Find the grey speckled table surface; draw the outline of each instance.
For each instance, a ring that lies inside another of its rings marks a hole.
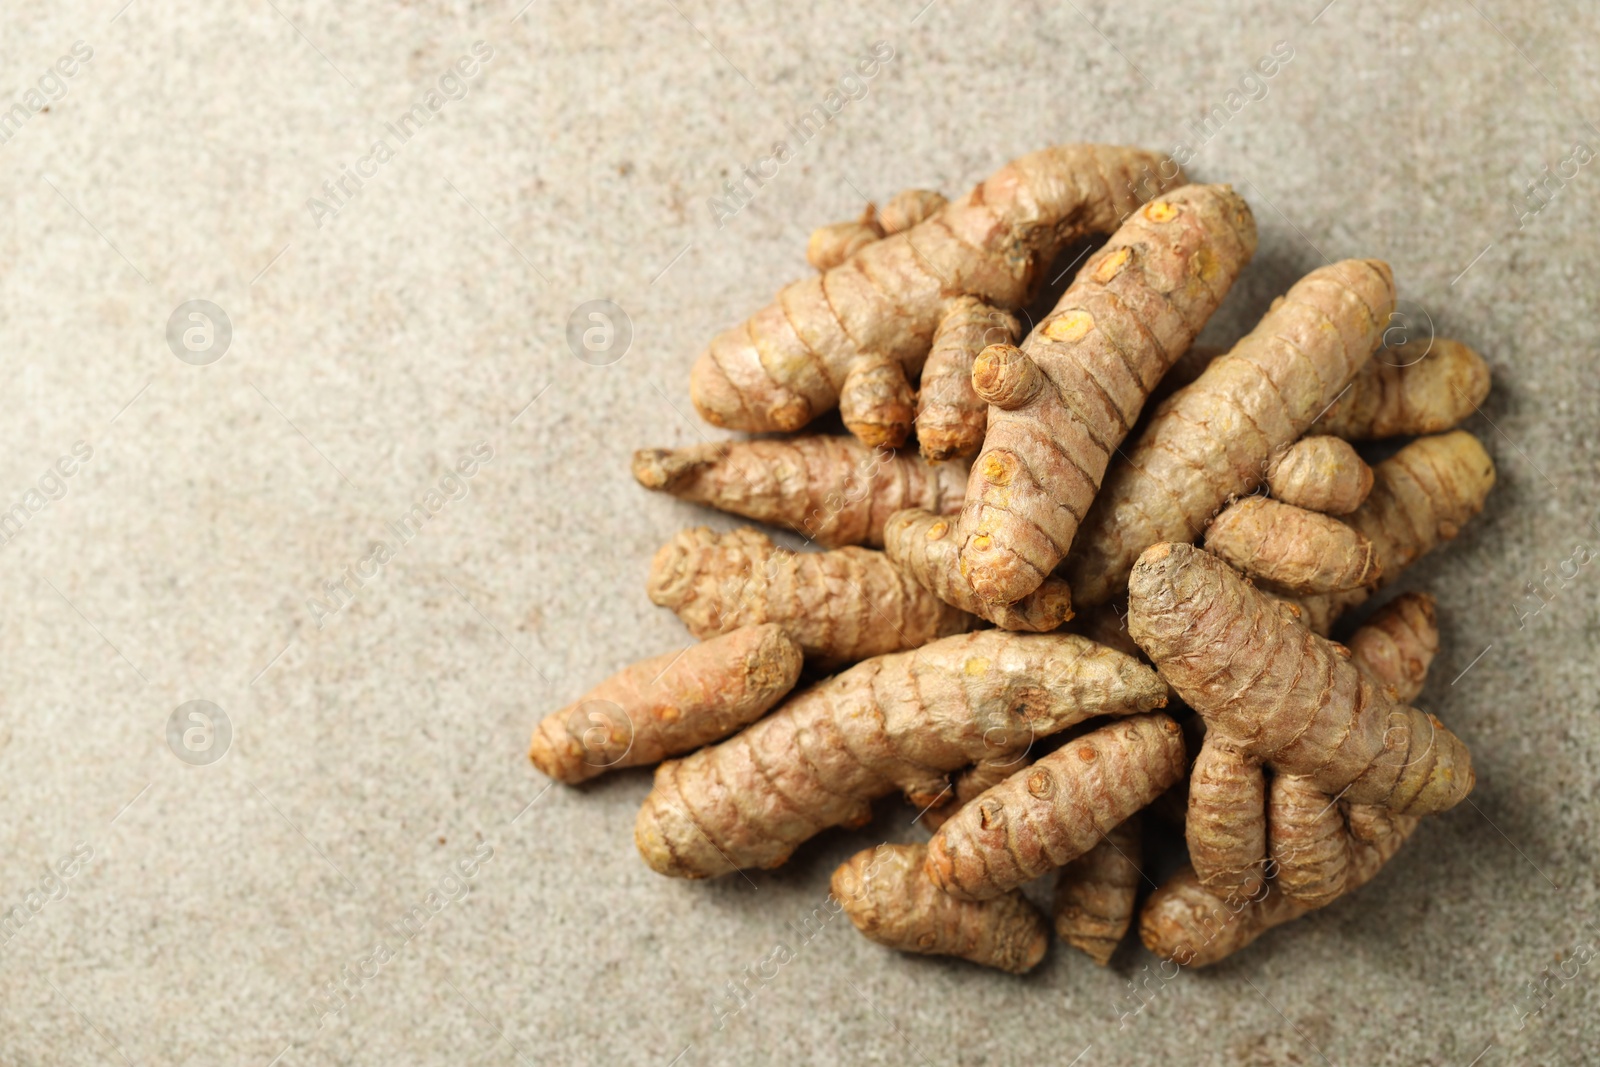
[[[1110,1063],[1481,1064],[1593,1062],[1600,1042],[1596,857],[1598,569],[1586,564],[1536,615],[1526,590],[1585,547],[1598,550],[1595,247],[1600,167],[1563,163],[1600,147],[1600,8],[1575,2],[1002,3],[588,4],[328,4],[296,0],[102,0],[6,5],[0,87],[19,108],[0,114],[0,503],[24,507],[0,548],[0,912],[0,1062],[8,1064],[395,1064]],[[1423,699],[1473,746],[1480,780],[1471,803],[1430,822],[1372,886],[1212,970],[1149,981],[1155,959],[1131,944],[1104,971],[1059,948],[1025,980],[879,949],[837,920],[803,941],[794,927],[822,904],[833,865],[874,838],[916,836],[896,803],[869,829],[818,839],[782,871],[695,885],[659,879],[636,858],[630,831],[647,772],[551,790],[522,757],[530,723],[616,668],[686,641],[678,621],[647,603],[641,585],[651,551],[683,524],[728,521],[637,489],[626,466],[634,447],[699,441],[686,375],[698,347],[800,273],[807,231],[911,184],[960,191],[1015,154],[1069,139],[1190,147],[1195,179],[1236,183],[1260,220],[1261,251],[1211,328],[1224,341],[1325,257],[1379,256],[1393,263],[1407,307],[1487,354],[1496,391],[1469,425],[1500,467],[1489,509],[1405,581],[1438,594],[1447,643]],[[894,55],[729,218],[709,204],[882,41]],[[613,299],[632,321],[627,354],[604,367],[573,358],[564,332],[575,307]],[[379,567],[369,546],[433,490],[449,500]],[[782,942],[795,950],[730,1016],[724,997]],[[181,715],[176,748],[222,758],[186,765],[167,739],[176,708],[213,703],[213,734]],[[312,604],[350,566],[372,573],[341,611]],[[232,336],[187,318],[191,299],[220,307]],[[1276,45],[1293,56],[1270,81],[1248,75]],[[475,448],[493,455],[462,480],[450,473]]]

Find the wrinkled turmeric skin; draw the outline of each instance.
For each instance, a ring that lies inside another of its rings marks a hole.
[[[1165,703],[1166,687],[1148,666],[1075,635],[1012,633],[988,630],[941,639],[911,652],[877,657],[809,688],[727,741],[661,765],[636,822],[635,841],[647,863],[660,873],[690,879],[782,864],[799,844],[831,826],[864,824],[873,800],[898,790],[919,807],[935,804],[950,789],[950,773],[984,759],[1019,759],[1034,740],[1098,715],[1135,715]]]
[[[974,388],[991,403],[984,445],[969,478],[959,531],[961,570],[983,599],[1012,604],[1038,587],[1063,558],[1099,489],[1110,457],[1138,418],[1147,397],[1212,314],[1256,248],[1255,224],[1247,204],[1226,185],[1185,186],[1152,202],[1128,218],[1103,249],[1090,258],[1054,309],[1018,349],[989,348],[974,366]],[[1068,577],[1076,594],[1079,578]]]
[[[1350,650],[1314,634],[1215,556],[1187,544],[1161,544],[1142,555],[1130,580],[1129,631],[1177,694],[1207,722],[1206,747],[1229,745],[1249,764],[1267,764],[1277,773],[1302,776],[1322,791],[1356,804],[1379,804],[1401,814],[1427,814],[1447,810],[1466,796],[1475,782],[1466,746],[1433,717],[1395,701],[1350,661]]]
[[[642,661],[607,679],[576,702],[544,718],[533,731],[529,758],[544,774],[571,785],[614,769],[651,764],[723,738],[762,716],[794,687],[802,667],[802,651],[778,625],[742,628],[690,647]]]
[[[1128,717],[1085,734],[980,795],[945,821],[928,845],[927,873],[942,890],[962,900],[985,900],[1009,891],[1039,875],[1074,860],[1099,844],[1109,831],[1155,799],[1182,776],[1185,766],[1182,730],[1164,713]]]
[[[852,546],[821,553],[795,553],[782,548],[761,532],[747,528],[720,535],[704,527],[683,531],[656,553],[646,587],[652,603],[672,609],[696,637],[704,639],[744,626],[776,622],[800,645],[809,663],[828,670],[882,654],[916,648],[938,638],[972,629],[979,620],[943,601],[895,565],[883,553]]]
[[[1073,617],[1070,588],[1061,579],[1049,578],[1029,595],[1012,604],[995,604],[982,599],[960,571],[953,520],[918,508],[893,515],[887,526],[885,551],[891,560],[945,602],[1009,630],[1044,632],[1056,629]]]
[[[1138,192],[1164,164],[1160,154],[1115,146],[1075,144],[1058,146],[1020,157],[962,196],[905,229],[871,242],[851,237],[850,254],[828,270],[785,287],[773,303],[743,323],[717,336],[696,362],[690,379],[691,398],[703,418],[715,425],[750,432],[792,432],[837,406],[848,428],[869,447],[901,445],[916,414],[911,383],[917,379],[942,320],[954,303],[970,296],[1003,311],[1026,305],[1057,252],[1087,235],[1110,233],[1141,204]],[[1182,184],[1181,172],[1167,184]]]
[[[1381,340],[1396,300],[1392,271],[1377,260],[1346,260],[1315,270],[1297,282],[1229,352],[1214,359],[1196,381],[1171,396],[1152,415],[1136,441],[1112,467],[1068,559],[1065,574],[1082,608],[1121,596],[1133,563],[1147,547],[1165,541],[1193,542],[1230,499],[1248,494],[1265,480],[1277,454],[1295,442],[1369,360]]]
[[[856,854],[833,873],[830,889],[852,922],[867,938],[893,949],[921,954],[954,956],[1012,973],[1024,973],[1039,963],[1048,948],[1048,928],[1042,916],[1019,891],[982,902],[959,901],[936,888],[924,872],[926,845],[882,845]]]
[[[1057,936],[1102,966],[1107,965],[1131,924],[1135,912],[1136,898],[1142,876],[1139,866],[1141,854],[1140,816],[1135,816],[1109,831],[1101,842],[1061,869],[1053,900],[1053,920]]]
[[[966,469],[960,464],[931,465],[912,453],[867,448],[852,437],[815,434],[782,439],[721,442],[676,449],[646,449],[635,452],[632,470],[639,484],[683,499],[789,529],[826,548],[859,545],[882,547],[887,518],[901,509],[920,508],[936,514],[958,513],[965,487]]]

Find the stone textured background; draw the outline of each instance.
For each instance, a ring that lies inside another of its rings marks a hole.
[[[0,1060],[8,1064],[1328,1063],[1576,1063],[1600,1041],[1595,966],[1549,981],[1545,969],[1596,938],[1596,567],[1589,565],[1535,617],[1525,588],[1599,540],[1594,234],[1600,169],[1585,166],[1527,218],[1525,186],[1600,134],[1596,7],[1492,0],[1127,3],[733,4],[332,4],[293,0],[33,2],[0,15],[1,90],[19,99],[43,77],[54,98],[0,146],[0,502],[24,501],[28,522],[0,548],[0,910],[23,909],[0,951]],[[626,468],[634,447],[700,441],[686,382],[697,348],[801,272],[807,231],[914,183],[959,192],[1012,156],[1058,141],[1104,140],[1171,149],[1281,40],[1294,59],[1196,152],[1191,175],[1238,185],[1260,221],[1261,250],[1211,330],[1225,342],[1324,257],[1379,256],[1393,263],[1410,315],[1483,350],[1495,370],[1495,393],[1468,426],[1494,454],[1501,477],[1486,514],[1403,583],[1438,594],[1447,641],[1423,700],[1473,746],[1480,781],[1471,803],[1427,824],[1373,886],[1213,970],[1150,981],[1141,1015],[1128,989],[1156,960],[1130,944],[1106,971],[1058,949],[1026,979],[885,952],[835,920],[804,944],[793,926],[821,906],[836,862],[877,839],[913,839],[909,810],[887,802],[875,827],[814,841],[783,871],[696,885],[661,880],[636,859],[630,831],[647,772],[553,790],[522,758],[532,720],[630,661],[683,644],[685,633],[641,588],[650,552],[683,524],[727,521],[637,489]],[[896,58],[720,228],[707,204],[882,39]],[[307,604],[481,442],[494,458],[324,626]],[[481,39],[493,58],[320,227],[309,204]],[[564,337],[574,307],[612,299],[631,317],[632,345],[606,367],[575,360]],[[231,746],[217,763],[188,767],[167,743],[168,717],[188,700],[212,700],[232,724]],[[191,298],[223,307],[234,331],[222,358],[195,367],[168,349],[168,317]],[[717,999],[783,942],[797,953],[719,1030]],[[407,941],[393,927],[442,884],[454,896]],[[79,440],[92,451],[56,499],[48,469]],[[336,1013],[316,994],[344,972],[360,995]],[[94,54],[69,81],[46,74],[80,40]],[[1523,1021],[1527,983],[1540,981],[1549,1005]]]

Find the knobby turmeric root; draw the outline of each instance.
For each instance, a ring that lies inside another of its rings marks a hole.
[[[879,214],[879,221],[886,237],[911,229],[931,217],[946,206],[948,199],[936,190],[908,189],[896,194],[887,201]]]
[[[1280,774],[1274,777],[1268,793],[1267,814],[1269,852],[1275,872],[1277,888],[1288,897],[1311,907],[1325,906],[1345,891],[1352,848],[1339,798],[1328,795],[1307,779],[1296,775]]]
[[[956,775],[950,789],[936,802],[922,811],[915,820],[931,831],[936,831],[953,815],[969,802],[1032,764],[1032,758],[1027,750],[1020,753],[1003,749],[990,756],[976,761],[969,767]]]
[[[1390,582],[1399,572],[1442,542],[1455,538],[1466,521],[1480,512],[1495,478],[1493,462],[1476,438],[1461,430],[1414,441],[1374,469],[1375,483],[1367,501],[1346,520],[1372,542],[1385,580]]]
[[[779,866],[801,842],[832,826],[865,824],[872,800],[901,789],[917,807],[933,804],[949,787],[948,772],[1006,753],[1018,758],[1034,740],[1095,716],[1137,714],[1165,704],[1166,688],[1152,670],[1123,655],[1071,635],[1023,635],[991,630],[945,638],[910,652],[873,658],[806,690],[726,742],[662,764],[636,822],[635,840],[648,865],[662,874],[700,879],[742,868]]]
[[[1377,683],[1391,691],[1395,700],[1410,701],[1420,694],[1430,665],[1438,651],[1440,642],[1434,597],[1426,593],[1412,592],[1401,595],[1374,613],[1351,637],[1348,643],[1353,663]]]
[[[1205,888],[1191,868],[1181,869],[1146,901],[1140,919],[1140,938],[1149,951],[1183,966],[1202,967],[1212,965],[1248,945],[1266,931],[1307,914],[1313,907],[1290,898],[1268,881],[1252,896],[1229,896]],[[1345,895],[1370,881],[1401,846],[1420,820],[1415,816],[1397,815],[1379,808],[1351,805],[1347,816],[1353,843],[1345,874]]]
[[[1461,430],[1415,440],[1374,468],[1374,486],[1365,503],[1344,520],[1371,542],[1381,577],[1374,589],[1392,581],[1408,566],[1440,544],[1457,536],[1462,525],[1481,511],[1496,477],[1493,462],[1476,438]],[[1365,602],[1373,590],[1357,589],[1303,599],[1308,624],[1316,632],[1324,634],[1343,611]]]
[[[749,440],[698,445],[680,449],[647,449],[634,452],[633,473],[640,485],[692,502],[791,529],[827,548],[849,545],[883,546],[885,521],[896,511],[916,506],[941,515],[957,513],[965,490],[966,470],[960,465],[931,465],[914,454],[867,448],[851,437],[828,435],[808,435],[778,440]]]
[[[719,335],[694,364],[690,395],[703,418],[716,425],[752,432],[793,431],[838,405],[848,428],[870,446],[899,446],[909,426],[910,383],[921,369],[937,327],[952,301],[968,295],[1005,310],[1025,305],[1044,270],[1060,250],[1085,235],[1112,232],[1122,218],[1139,207],[1138,183],[1163,165],[1159,154],[1115,146],[1063,145],[1018,158],[965,195],[910,228],[864,245],[832,269],[786,287],[773,303],[746,322]]]
[[[1270,851],[1279,889],[1287,896],[1303,904],[1319,908],[1347,890],[1359,839],[1346,826],[1356,829],[1373,825],[1381,810],[1368,805],[1346,805],[1296,777],[1284,775],[1274,779],[1268,810]],[[1349,644],[1354,665],[1387,690],[1393,700],[1410,701],[1420,692],[1439,644],[1434,599],[1423,593],[1407,593],[1384,607],[1353,634]]]
[[[1055,892],[1053,906],[1054,927],[1059,937],[1105,967],[1132,923],[1139,883],[1143,876],[1139,867],[1141,851],[1140,817],[1136,815],[1110,830],[1102,841],[1061,869]]]
[[[1356,441],[1398,436],[1436,434],[1452,428],[1476,410],[1490,390],[1490,371],[1482,356],[1462,343],[1443,338],[1416,340],[1379,354],[1352,380],[1350,387],[1315,424],[1315,431]]]
[[[1301,775],[1319,790],[1357,804],[1380,804],[1398,813],[1427,814],[1449,809],[1471,790],[1474,780],[1469,753],[1463,743],[1433,717],[1394,701],[1351,662],[1349,650],[1314,634],[1216,557],[1187,544],[1154,545],[1139,560],[1130,579],[1130,632],[1177,694],[1206,720],[1206,748],[1223,745],[1238,754],[1245,766],[1267,764],[1280,774]],[[1195,826],[1197,797],[1191,786],[1190,826]]]
[[[836,267],[862,248],[882,238],[884,233],[874,204],[869,203],[861,216],[855,221],[832,224],[819,227],[811,233],[808,243],[806,257],[809,264],[821,272]]]
[[[775,622],[781,624],[815,666],[828,668],[922,645],[933,639],[970,630],[978,620],[945,603],[879,553],[854,546],[821,553],[795,553],[781,548],[760,532],[746,527],[721,536],[702,526],[681,532],[655,555],[647,590],[652,603],[672,609],[698,639],[713,636],[747,625]]]
[[[1147,547],[1162,541],[1194,541],[1228,499],[1249,493],[1265,478],[1276,453],[1298,439],[1370,357],[1380,342],[1396,297],[1389,265],[1375,260],[1347,260],[1318,269],[1297,282],[1229,353],[1216,359],[1194,383],[1170,397],[1153,415],[1126,458],[1112,468],[1067,562],[1066,576],[1081,607],[1091,606],[1120,595],[1134,562]],[[963,515],[975,505],[970,482]]]
[[[972,383],[972,369],[980,351],[992,344],[1013,344],[1020,335],[1020,324],[1011,313],[987,305],[973,297],[964,297],[953,302],[940,321],[922,373],[915,426],[921,454],[932,462],[975,454],[982,444],[988,417],[988,404],[976,392]]]
[[[1267,804],[1268,850],[1279,892],[1303,904],[1319,908],[1344,893],[1356,844],[1347,825],[1366,826],[1381,809],[1368,805],[1348,805],[1299,776],[1280,774],[1272,781]],[[1351,662],[1388,692],[1392,700],[1410,700],[1420,692],[1428,667],[1439,644],[1432,597],[1416,593],[1401,596],[1374,615],[1350,640]],[[1214,890],[1224,888],[1209,881],[1198,862],[1194,865],[1203,882]]]
[[[925,954],[954,956],[1012,973],[1025,973],[1042,960],[1048,946],[1048,929],[1042,916],[1019,891],[981,902],[960,901],[942,892],[928,879],[924,869],[926,846],[918,844],[884,845],[858,853],[834,871],[830,889],[855,927],[871,940],[896,950]]]
[[[820,271],[832,270],[860,249],[886,236],[906,230],[930,217],[948,202],[938,191],[911,189],[897,194],[887,202],[881,212],[871,202],[857,220],[820,227],[812,232],[808,243],[807,262]]]
[[[1087,853],[1111,830],[1154,799],[1182,775],[1185,765],[1182,731],[1175,721],[1162,713],[1128,717],[1081,736],[994,787],[955,813],[934,835],[928,846],[927,870],[936,885],[959,899],[984,901]]]
[[[885,551],[888,558],[947,603],[979,616],[1004,629],[1037,632],[1053,631],[1072,618],[1071,594],[1066,582],[1052,577],[1015,604],[995,604],[982,600],[960,571],[952,520],[921,509],[910,509],[893,515],[887,524]]]
[[[1203,884],[1220,893],[1251,895],[1260,887],[1266,850],[1267,828],[1264,813],[1268,786],[1261,764],[1224,738],[1211,736],[1209,730],[1194,760],[1190,775],[1184,826],[1192,864]]]
[[[1138,417],[1146,397],[1212,314],[1256,248],[1255,222],[1246,203],[1227,186],[1187,186],[1150,203],[1128,219],[1102,250],[1090,258],[1048,318],[1030,334],[1021,350],[1001,345],[986,349],[974,366],[973,387],[991,406],[983,449],[970,474],[960,525],[960,564],[963,572],[983,599],[1010,604],[1037,588],[1063,558],[1100,486],[1110,456]]]
[[[534,730],[529,751],[531,761],[548,776],[573,785],[613,769],[650,764],[725,737],[763,715],[792,689],[800,674],[803,654],[779,625],[745,627],[694,646],[639,662],[601,683],[576,702],[544,718]]]
[[[1343,515],[1352,512],[1364,502],[1373,485],[1373,471],[1346,440],[1328,435],[1312,435],[1301,439],[1274,458],[1267,472],[1267,482],[1274,499],[1312,511],[1333,515]]]
[[[1357,588],[1376,582],[1380,573],[1371,542],[1355,529],[1333,517],[1253,494],[1226,507],[1206,530],[1205,547],[1243,572],[1291,594],[1316,594]]]

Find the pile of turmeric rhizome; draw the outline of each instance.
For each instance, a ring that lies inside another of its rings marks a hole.
[[[644,486],[802,535],[808,550],[789,551],[755,528],[684,530],[654,557],[647,594],[676,613],[700,643],[632,666],[537,725],[529,754],[541,772],[572,784],[614,768],[660,763],[634,828],[638,852],[655,872],[682,879],[777,867],[814,834],[868,823],[875,800],[898,791],[921,813],[906,838],[857,853],[832,875],[833,894],[863,935],[900,951],[945,954],[1020,973],[1043,958],[1051,925],[1019,887],[1053,870],[1055,933],[1104,965],[1135,918],[1148,949],[1183,966],[1204,966],[1373,879],[1424,816],[1456,806],[1475,783],[1467,748],[1438,718],[1414,707],[1439,642],[1433,598],[1410,591],[1338,624],[1482,509],[1495,470],[1476,438],[1454,427],[1485,399],[1490,375],[1478,353],[1439,337],[1394,341],[1396,288],[1382,260],[1331,262],[1300,279],[1226,352],[1192,344],[1257,248],[1252,210],[1228,185],[1189,185],[1168,159],[1131,148],[1069,144],[1018,158],[956,201],[918,189],[813,235],[807,255],[816,273],[783,289],[771,305],[714,339],[692,369],[691,398],[708,423],[759,437],[635,454],[634,475]],[[1101,238],[1054,307],[1023,336],[1020,319],[1058,255]],[[1187,844],[1188,860],[1140,903],[1151,840],[1164,833]],[[837,408],[846,434],[805,433],[807,424]]]

